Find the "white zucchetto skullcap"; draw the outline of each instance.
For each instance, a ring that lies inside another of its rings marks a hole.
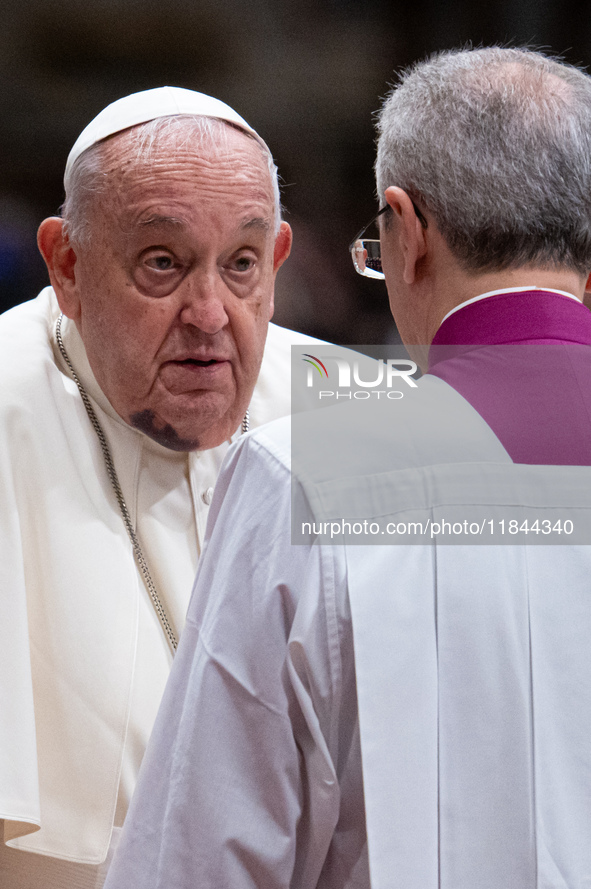
[[[84,151],[96,143],[110,136],[129,128],[158,118],[179,115],[196,115],[221,119],[232,123],[256,137],[258,141],[265,144],[252,127],[228,105],[217,99],[198,92],[183,88],[166,86],[139,92],[122,98],[109,105],[96,116],[80,134],[69,154],[64,175],[64,184],[67,190],[73,164]]]

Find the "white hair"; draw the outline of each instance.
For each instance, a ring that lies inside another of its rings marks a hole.
[[[385,101],[378,121],[377,188],[380,201],[387,186],[398,185],[430,212],[453,254],[470,270],[514,268],[534,262],[550,266],[560,264],[586,275],[591,268],[591,77],[576,68],[528,49],[492,47],[439,53],[402,73],[399,84]]]
[[[228,129],[235,129],[254,141],[259,147],[268,168],[274,196],[275,233],[279,230],[281,219],[281,209],[278,171],[268,147],[263,141],[239,127],[220,119],[197,115],[176,115],[158,118],[116,134],[91,146],[78,157],[71,170],[64,203],[61,210],[65,225],[65,231],[72,244],[86,246],[90,243],[92,210],[98,196],[108,193],[111,186],[108,175],[104,167],[104,144],[112,139],[124,134],[131,136],[134,161],[139,165],[149,164],[157,153],[163,150],[170,151],[185,147],[189,144],[197,150],[204,149],[210,154],[224,148],[227,144]]]

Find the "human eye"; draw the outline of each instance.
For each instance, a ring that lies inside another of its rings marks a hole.
[[[172,254],[168,251],[158,249],[147,251],[142,258],[143,264],[149,269],[158,272],[169,272],[178,267],[178,262]]]
[[[167,248],[156,246],[142,251],[137,258],[135,265],[134,278],[137,285],[141,292],[153,297],[165,296],[172,292],[182,280],[186,272],[185,266],[175,253]]]
[[[253,267],[254,263],[254,258],[247,256],[240,256],[235,262],[235,267],[237,271],[244,272],[249,271]]]
[[[254,250],[247,249],[249,250],[242,250],[233,255],[227,263],[227,268],[231,271],[242,275],[252,273],[255,269],[258,263],[257,255]]]

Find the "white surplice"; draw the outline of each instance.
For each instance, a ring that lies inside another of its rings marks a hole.
[[[80,871],[81,887],[107,855],[113,826],[122,824],[171,663],[171,653],[134,561],[131,547],[106,471],[98,440],[54,338],[59,309],[49,287],[33,301],[5,313],[0,320],[0,466],[1,592],[0,651],[0,827],[4,821],[4,840],[13,848],[88,866],[86,876]],[[228,444],[205,452],[176,453],[158,445],[120,419],[96,383],[75,326],[65,318],[62,333],[70,359],[88,392],[111,449],[123,492],[154,579],[177,634],[182,628],[217,474]],[[289,412],[291,345],[316,341],[270,324],[261,373],[249,408],[252,427]],[[3,846],[0,856],[0,885],[20,889],[27,884],[21,858]],[[70,884],[56,863],[56,880],[31,878],[39,889]]]
[[[589,467],[518,467],[477,413],[443,381],[425,377],[417,397],[398,404],[353,405],[346,446],[334,408],[320,413],[308,427],[314,446],[291,480],[289,420],[276,422],[237,443],[221,473],[185,631],[141,773],[139,783],[105,889],[369,889],[388,889],[583,889],[591,884],[591,656],[591,546],[291,545],[291,496],[305,499],[318,519],[336,519],[354,502],[356,517],[398,520],[417,505],[436,518],[477,501],[511,510],[519,490],[541,511],[572,494],[578,515],[590,512]]]

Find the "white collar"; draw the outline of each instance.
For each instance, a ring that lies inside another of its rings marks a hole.
[[[492,296],[508,293],[515,293],[531,291],[537,291],[554,293],[568,297],[580,303],[582,301],[573,294],[564,291],[547,288],[543,288],[532,286],[524,286],[526,287],[507,288],[491,291],[478,295],[463,302],[451,309],[442,319],[441,324],[447,320],[454,313],[466,306]]]

